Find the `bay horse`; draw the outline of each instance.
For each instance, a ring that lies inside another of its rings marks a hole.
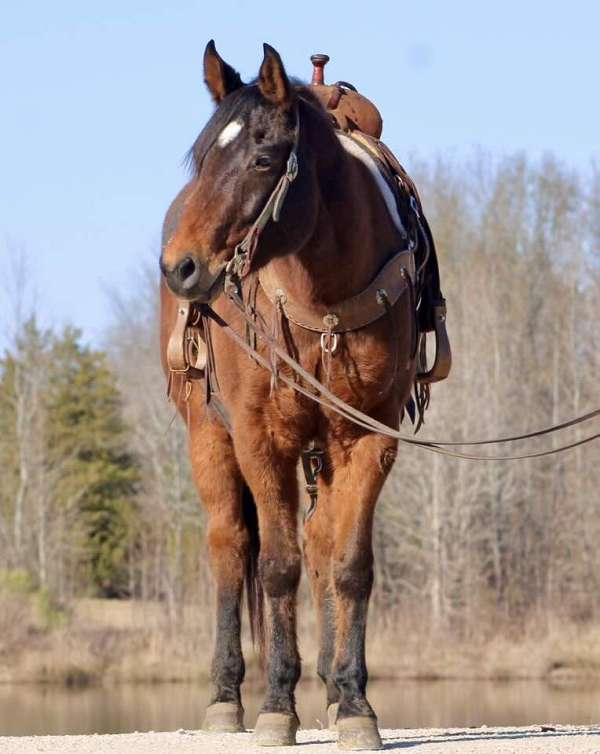
[[[228,415],[229,429],[208,407],[202,389],[185,390],[183,375],[173,374],[172,393],[188,422],[190,455],[194,479],[208,518],[207,539],[216,592],[216,642],[212,665],[214,693],[206,714],[205,729],[235,732],[244,728],[241,690],[245,669],[240,639],[242,594],[246,583],[252,625],[263,642],[267,681],[265,698],[256,723],[255,736],[259,745],[293,745],[298,725],[294,692],[302,670],[296,635],[296,595],[304,559],[318,616],[319,643],[318,674],[324,683],[331,724],[336,726],[341,749],[381,749],[376,716],[366,697],[365,631],[373,576],[372,530],[376,501],[397,454],[397,441],[357,426],[283,384],[273,384],[273,374],[251,359],[216,327],[211,327],[211,347],[220,399]],[[224,275],[240,242],[246,238],[288,166],[292,150],[297,156],[298,169],[276,222],[266,223],[242,286],[253,293],[255,314],[260,321],[281,323],[273,331],[290,345],[295,359],[344,401],[396,429],[415,378],[415,313],[409,295],[401,295],[385,316],[323,345],[320,334],[281,316],[259,280],[267,272],[287,298],[306,310],[323,311],[364,291],[389,259],[406,245],[406,234],[373,162],[358,154],[348,138],[336,132],[325,110],[306,86],[289,79],[278,52],[266,44],[257,80],[245,85],[237,72],[220,57],[211,40],[204,54],[204,79],[217,108],[190,151],[193,176],[167,213],[161,258],[161,352],[165,370],[167,345],[177,317],[178,299],[207,304],[241,336],[247,327],[239,311],[223,293]],[[312,442],[323,450],[323,469],[318,479],[318,505],[303,527],[303,555],[299,545],[299,495],[297,468],[301,452]],[[258,352],[268,354],[268,346],[258,343]],[[260,630],[264,604],[264,632]]]

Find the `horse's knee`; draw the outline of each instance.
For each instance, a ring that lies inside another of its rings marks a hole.
[[[333,580],[336,593],[344,597],[357,599],[369,597],[373,582],[373,555],[370,548],[358,548],[351,553],[346,552],[334,558],[333,565]]]
[[[299,582],[301,570],[301,557],[299,551],[287,553],[275,554],[261,554],[259,558],[259,576],[265,592],[269,597],[281,597],[295,591]]]

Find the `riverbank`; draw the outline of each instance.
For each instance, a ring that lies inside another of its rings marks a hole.
[[[0,683],[46,683],[73,686],[126,683],[205,682],[210,673],[211,610],[189,605],[180,616],[168,616],[164,605],[121,600],[79,599],[62,612],[52,612],[45,604],[43,612],[28,596],[14,595],[1,601],[0,609]],[[465,638],[456,637],[449,632],[431,632],[418,625],[399,621],[383,626],[373,622],[369,629],[368,655],[371,679],[434,680],[438,679],[501,680],[540,679],[560,683],[584,679],[600,680],[600,625],[556,622],[543,626],[529,626],[517,635],[501,631]],[[301,615],[299,636],[304,678],[316,677],[316,655],[314,615],[306,608]],[[261,678],[254,650],[246,636],[244,643],[248,680]]]
[[[381,731],[385,751],[399,751],[409,749],[414,754],[596,754],[600,751],[600,727],[548,726],[534,726],[526,728],[431,729]],[[264,754],[264,749],[254,745],[251,733],[218,735],[195,731],[180,730],[173,733],[140,733],[106,736],[68,736],[44,737],[0,738],[0,750],[5,754],[117,754],[168,754],[173,751],[179,754],[234,754],[238,752],[246,754]],[[294,747],[274,747],[269,752],[315,754],[336,751],[334,734],[326,730],[301,730],[298,735],[298,745]]]

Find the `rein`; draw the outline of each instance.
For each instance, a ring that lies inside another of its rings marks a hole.
[[[471,442],[439,442],[419,440],[403,435],[397,430],[360,411],[339,398],[288,354],[271,335],[262,328],[247,311],[245,305],[234,286],[229,286],[224,292],[241,314],[247,325],[292,371],[299,378],[315,392],[304,387],[296,380],[279,372],[278,379],[303,396],[338,414],[349,421],[367,430],[393,438],[403,443],[442,455],[468,460],[485,461],[509,461],[543,457],[575,448],[600,438],[600,432],[577,441],[552,449],[516,455],[494,456],[467,454],[447,449],[454,446],[477,446],[504,443],[546,435],[574,425],[583,423],[600,416],[600,409],[555,426],[512,437]],[[220,327],[227,336],[239,346],[260,365],[271,372],[271,365],[268,359],[263,356],[208,305],[203,305],[204,313]]]

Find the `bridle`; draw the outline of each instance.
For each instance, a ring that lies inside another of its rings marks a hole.
[[[279,179],[262,210],[241,242],[235,246],[233,258],[227,263],[225,270],[225,290],[232,285],[238,286],[237,281],[241,281],[250,271],[253,258],[262,232],[270,221],[279,222],[282,207],[290,187],[298,175],[298,151],[300,131],[300,117],[298,105],[296,105],[293,144],[287,160],[285,171]]]

